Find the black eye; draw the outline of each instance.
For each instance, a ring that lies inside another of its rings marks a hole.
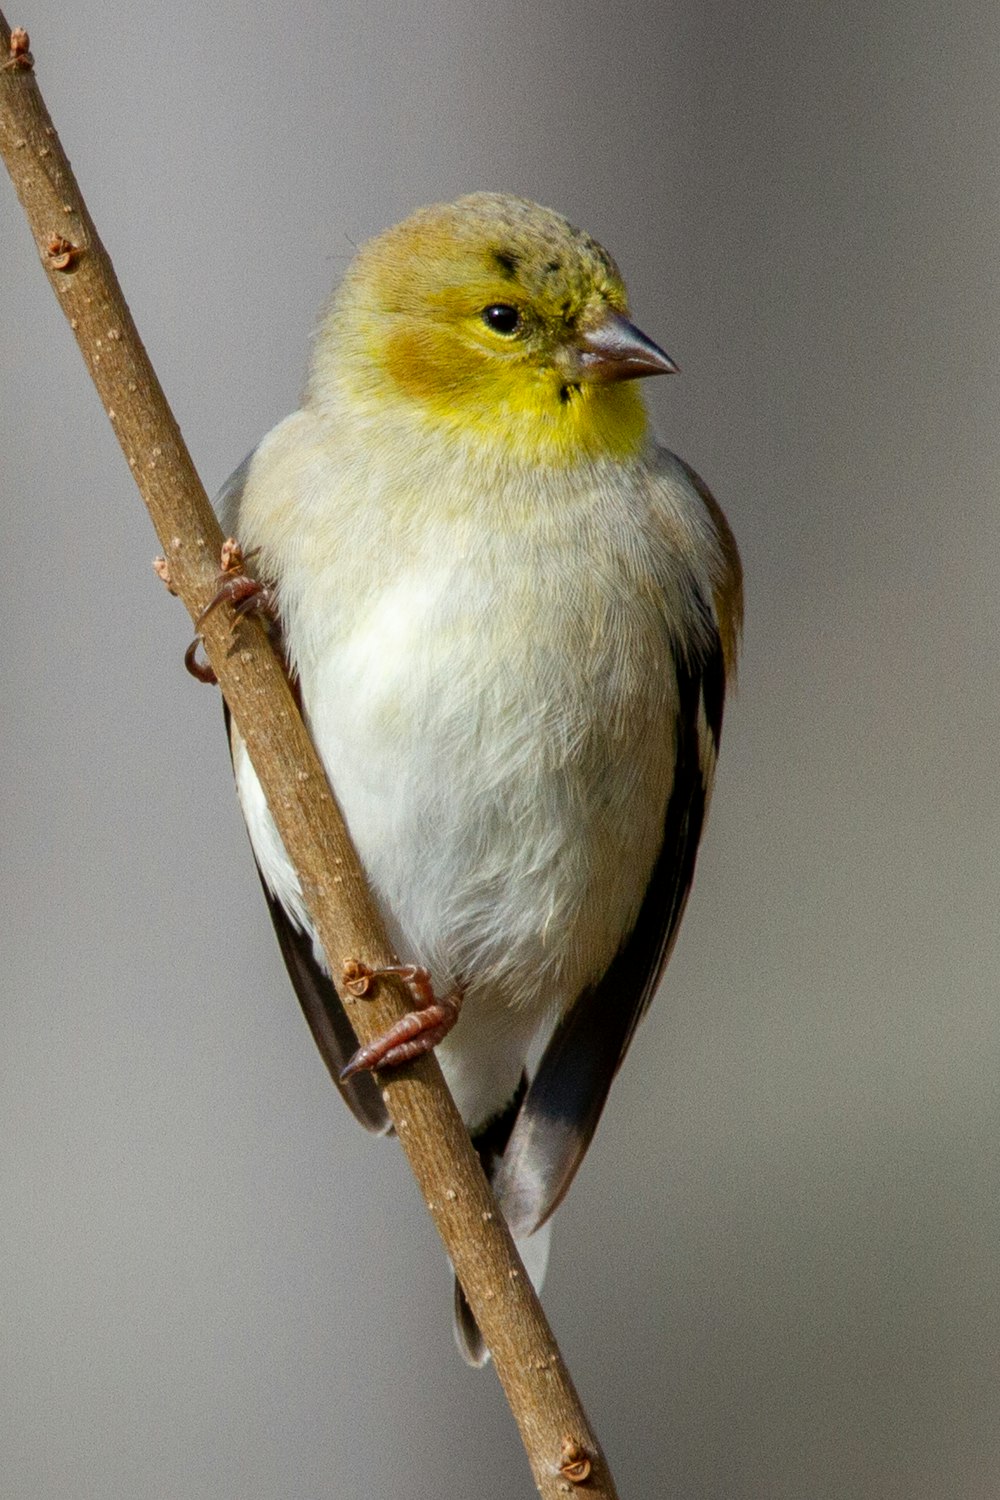
[[[517,331],[521,323],[521,315],[519,309],[509,304],[494,304],[485,308],[482,313],[483,321],[496,332],[506,335],[511,335]]]

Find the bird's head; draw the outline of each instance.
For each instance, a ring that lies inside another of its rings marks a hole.
[[[512,196],[482,193],[421,210],[361,248],[332,303],[316,342],[308,397],[320,406],[335,396],[385,412],[401,404],[442,431],[493,447],[527,463],[570,464],[584,459],[633,457],[643,445],[648,419],[634,379],[676,369],[669,357],[629,322],[626,290],[615,262],[599,244],[552,211]]]

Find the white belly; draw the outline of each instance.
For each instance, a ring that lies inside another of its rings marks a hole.
[[[467,988],[460,1022],[438,1052],[463,1114],[471,1119],[500,1106],[516,1086],[529,1040],[545,1014],[567,1007],[585,985],[600,977],[634,921],[659,847],[674,761],[675,685],[662,613],[625,584],[580,589],[578,569],[540,580],[535,566],[491,575],[424,557],[345,609],[343,589],[326,634],[313,632],[297,655],[305,710],[316,743],[401,959],[427,965],[441,993],[460,982]],[[237,767],[240,792],[258,860],[275,893],[301,913],[296,883],[246,760]],[[295,611],[289,611],[289,633],[295,641]]]

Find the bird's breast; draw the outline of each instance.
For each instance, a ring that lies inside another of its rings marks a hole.
[[[378,574],[351,593],[349,571],[331,584],[325,603],[312,592],[304,601],[309,630],[297,629],[294,606],[287,620],[312,733],[402,957],[429,964],[439,985],[461,979],[474,995],[496,994],[516,1010],[565,1005],[604,970],[635,918],[659,844],[673,770],[676,687],[665,609],[631,550],[627,561],[567,539],[560,546],[489,544],[435,545],[372,559]]]

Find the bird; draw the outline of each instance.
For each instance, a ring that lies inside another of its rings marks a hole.
[[[734,680],[744,610],[738,545],[719,505],[693,468],[655,441],[639,383],[678,370],[674,361],[632,322],[624,279],[609,252],[557,212],[508,193],[481,192],[422,208],[361,246],[320,318],[301,406],[263,439],[219,491],[217,512],[247,561],[240,603],[269,613],[308,726],[415,1000],[409,1017],[371,1047],[359,1050],[240,734],[231,725],[231,750],[239,798],[283,958],[325,1062],[359,1121],[377,1133],[390,1128],[374,1073],[433,1047],[531,1274],[540,1287],[550,1222],[589,1146],[610,1088],[671,953],[688,896],[714,779],[727,686]],[[456,1288],[455,1337],[471,1365],[489,1357],[470,1311]]]

